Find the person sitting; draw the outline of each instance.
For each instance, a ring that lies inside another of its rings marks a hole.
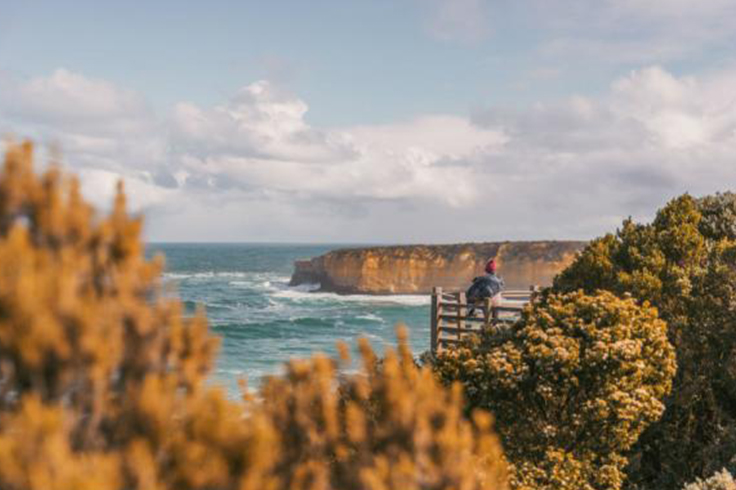
[[[469,305],[473,305],[468,312],[468,316],[472,316],[475,311],[475,306],[485,300],[486,298],[497,299],[504,288],[504,283],[503,279],[496,275],[496,264],[495,259],[490,259],[486,264],[485,269],[486,275],[475,277],[471,285],[466,292],[467,301]]]

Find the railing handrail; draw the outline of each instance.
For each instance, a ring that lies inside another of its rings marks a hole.
[[[446,292],[440,287],[433,288],[431,306],[431,326],[430,339],[432,352],[437,353],[444,345],[458,344],[464,335],[475,334],[480,331],[483,326],[515,320],[529,301],[534,293],[540,289],[536,286],[532,286],[527,290],[506,290],[501,293],[499,300],[494,301],[487,297],[481,304],[469,305],[464,292],[460,291]],[[472,306],[475,311],[480,311],[482,316],[468,315],[468,309]]]

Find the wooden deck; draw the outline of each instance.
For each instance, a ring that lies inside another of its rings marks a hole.
[[[539,289],[535,285],[526,290],[510,290],[502,292],[500,298],[488,299],[483,304],[468,305],[465,292],[445,292],[440,287],[433,288],[431,306],[431,349],[433,353],[439,352],[443,349],[459,343],[464,336],[477,334],[484,325],[511,323],[517,320],[524,307],[530,300],[533,293]],[[474,305],[475,310],[471,316],[469,312]]]

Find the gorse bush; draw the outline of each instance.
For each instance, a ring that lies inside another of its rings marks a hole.
[[[491,419],[488,413],[474,412],[471,423],[464,418],[460,385],[448,390],[442,389],[430,370],[416,368],[405,339],[400,339],[399,354],[390,351],[379,364],[366,341],[362,343],[363,374],[342,379],[339,391],[335,390],[335,365],[325,358],[317,358],[311,362],[297,361],[289,363],[286,377],[269,379],[262,390],[265,412],[275,426],[283,429],[285,436],[278,464],[286,478],[287,488],[310,488],[305,481],[317,488],[333,488],[342,490],[373,489],[487,489],[505,488],[506,466],[498,439],[491,431]]]
[[[208,335],[205,317],[201,313],[190,319],[182,319],[180,302],[164,297],[159,282],[161,261],[146,261],[139,237],[141,222],[126,215],[124,194],[118,193],[111,216],[99,220],[80,195],[77,182],[53,170],[38,178],[32,170],[32,147],[28,144],[9,149],[0,181],[0,489],[97,488],[236,488],[244,474],[256,473],[265,462],[249,453],[247,442],[262,436],[241,421],[243,415],[218,392],[203,387],[216,347],[216,339]],[[214,410],[222,413],[216,421],[208,420]]]
[[[287,376],[266,381],[257,401],[229,401],[221,390],[205,383],[217,345],[202,313],[184,319],[180,302],[164,292],[160,283],[161,260],[146,261],[140,239],[141,222],[126,215],[124,194],[119,191],[112,214],[99,219],[79,194],[77,182],[51,170],[39,178],[33,171],[31,145],[11,146],[0,179],[0,487],[4,490],[211,489],[266,490],[295,489],[505,489],[505,464],[488,415],[479,413],[470,421],[463,418],[463,403],[458,389],[446,390],[402,354],[389,353],[378,370],[371,350],[364,346],[365,370],[360,374],[338,378],[333,362],[321,358],[289,364]]]
[[[637,224],[628,219],[616,234],[609,234],[592,242],[571,266],[556,279],[554,289],[561,292],[582,289],[590,293],[599,290],[608,290],[620,296],[631,294],[641,302],[649,302],[658,309],[661,318],[667,322],[669,339],[676,348],[678,368],[671,395],[666,401],[666,409],[662,419],[651,426],[636,445],[628,473],[632,486],[655,489],[679,488],[687,482],[710,475],[726,465],[736,453],[736,195],[719,194],[700,199],[685,195],[673,200],[660,210],[651,224]]]
[[[512,484],[516,489],[618,489],[623,484],[627,452],[647,425],[658,419],[664,409],[662,400],[669,391],[675,370],[674,350],[667,340],[666,327],[652,307],[637,305],[633,299],[621,299],[607,292],[590,296],[576,292],[562,295],[548,294],[530,305],[523,313],[521,320],[503,332],[492,326],[479,337],[470,339],[458,348],[445,351],[437,357],[434,368],[445,382],[462,382],[470,407],[488,408],[495,414],[507,457],[512,465]]]
[[[699,479],[695,482],[688,484],[683,487],[683,490],[736,490],[736,481],[731,474],[726,470],[724,469],[704,481]]]

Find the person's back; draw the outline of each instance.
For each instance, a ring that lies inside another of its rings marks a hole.
[[[494,298],[502,292],[504,287],[504,283],[502,279],[496,275],[496,267],[495,260],[491,259],[486,265],[485,270],[486,274],[473,279],[473,282],[466,292],[466,296],[468,304],[476,304],[487,298]],[[470,308],[469,315],[473,315],[474,308]]]
[[[488,298],[492,298],[503,291],[503,280],[494,274],[488,274],[474,278],[472,284],[468,289],[466,295],[468,301],[476,301]]]

